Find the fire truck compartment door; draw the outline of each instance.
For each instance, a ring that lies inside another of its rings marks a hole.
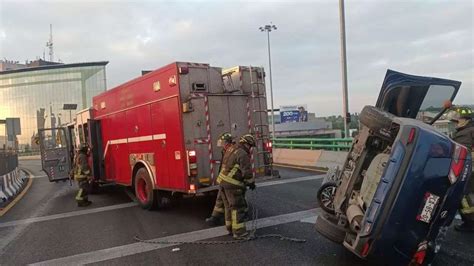
[[[89,130],[88,135],[89,133],[89,138],[91,150],[92,161],[92,165],[93,177],[100,180],[105,179],[105,168],[102,162],[103,155],[102,142],[101,125],[100,120],[96,120],[88,119]]]
[[[65,128],[52,128],[48,129],[39,129],[39,140],[41,155],[42,168],[48,176],[50,182],[54,182],[69,179],[69,175],[71,168],[70,150],[68,138]]]
[[[229,104],[228,106],[229,110],[231,129],[231,135],[237,138],[245,134],[252,132],[253,131],[249,128],[249,114],[250,118],[254,115],[252,110],[248,110],[246,107],[247,105],[248,97],[232,96],[229,99]],[[253,123],[251,123],[250,125],[251,127]],[[250,113],[247,112],[250,111]]]

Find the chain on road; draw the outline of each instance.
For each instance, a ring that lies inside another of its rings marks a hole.
[[[157,240],[144,240],[137,236],[134,237],[134,240],[138,242],[152,244],[171,244],[175,245],[184,244],[209,245],[217,245],[238,244],[255,240],[262,239],[278,239],[282,241],[287,241],[297,243],[305,243],[307,239],[302,239],[285,236],[281,234],[268,234],[260,235],[256,234],[258,226],[258,210],[255,205],[249,204],[252,208],[252,218],[251,229],[249,232],[249,236],[243,239],[236,240],[220,241],[216,240],[210,241],[179,241]],[[253,197],[255,202],[257,202],[258,196],[257,189],[252,191]]]

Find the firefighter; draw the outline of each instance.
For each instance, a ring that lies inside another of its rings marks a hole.
[[[211,217],[207,218],[205,221],[208,225],[212,226],[216,226],[224,224],[224,204],[221,196],[222,190],[219,188],[218,192],[213,210]],[[222,147],[221,156],[221,163],[219,167],[219,174],[222,168],[222,163],[225,153],[231,146],[235,144],[235,142],[231,134],[226,132],[220,135],[217,142],[217,147]],[[216,181],[218,185],[220,182],[219,177]]]
[[[226,229],[233,235],[234,239],[246,239],[249,233],[246,231],[245,222],[246,210],[245,191],[247,186],[254,191],[255,187],[255,183],[251,167],[250,156],[251,148],[255,146],[255,139],[252,135],[248,134],[241,137],[238,144],[231,146],[225,153],[222,164],[222,168],[218,177],[221,180],[220,183],[221,196],[224,203],[225,215],[225,221]]]
[[[81,144],[79,148],[78,152],[75,158],[73,171],[74,179],[78,182],[79,190],[75,198],[77,202],[78,207],[84,207],[89,206],[92,202],[88,200],[88,195],[90,187],[89,182],[91,178],[91,170],[88,163],[88,159],[87,152],[88,154],[88,149],[87,145]]]
[[[467,148],[470,153],[474,156],[474,154],[472,153],[474,145],[474,122],[472,119],[472,109],[465,107],[455,107],[454,111],[450,111],[450,120],[456,123],[456,131],[453,137],[453,140],[461,144]],[[455,226],[455,230],[462,231],[474,232],[474,173],[472,173],[467,185],[465,195],[462,201],[461,207],[459,211],[462,217],[463,223]]]

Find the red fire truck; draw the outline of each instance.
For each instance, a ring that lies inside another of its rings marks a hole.
[[[263,68],[240,66],[224,70],[206,64],[175,62],[116,87],[94,97],[91,108],[78,112],[74,123],[64,128],[44,129],[40,130],[40,144],[43,169],[52,182],[68,179],[68,173],[72,166],[73,149],[81,144],[89,145],[91,151],[89,160],[93,171],[93,179],[96,184],[112,183],[133,188],[137,198],[143,208],[159,207],[173,195],[206,193],[216,189],[215,183],[221,158],[221,148],[216,146],[217,139],[223,132],[228,132],[237,137],[249,133],[254,134],[258,144],[251,156],[254,174],[258,176],[272,173],[271,146],[269,132]]]

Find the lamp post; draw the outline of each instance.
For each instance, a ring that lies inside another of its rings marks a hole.
[[[277,30],[277,27],[271,23],[269,24],[258,28],[262,32],[266,32],[267,34],[268,55],[269,65],[269,72],[270,88],[271,106],[272,126],[272,141],[276,140],[275,139],[275,133],[274,108],[273,99],[272,78],[271,59],[270,38],[270,32],[273,30]]]
[[[343,104],[343,108],[344,130],[344,137],[347,138],[349,130],[348,119],[351,117],[348,113],[348,98],[347,77],[347,73],[346,50],[346,44],[345,23],[344,0],[339,0],[340,25],[340,30],[341,52],[341,70],[342,74]]]

